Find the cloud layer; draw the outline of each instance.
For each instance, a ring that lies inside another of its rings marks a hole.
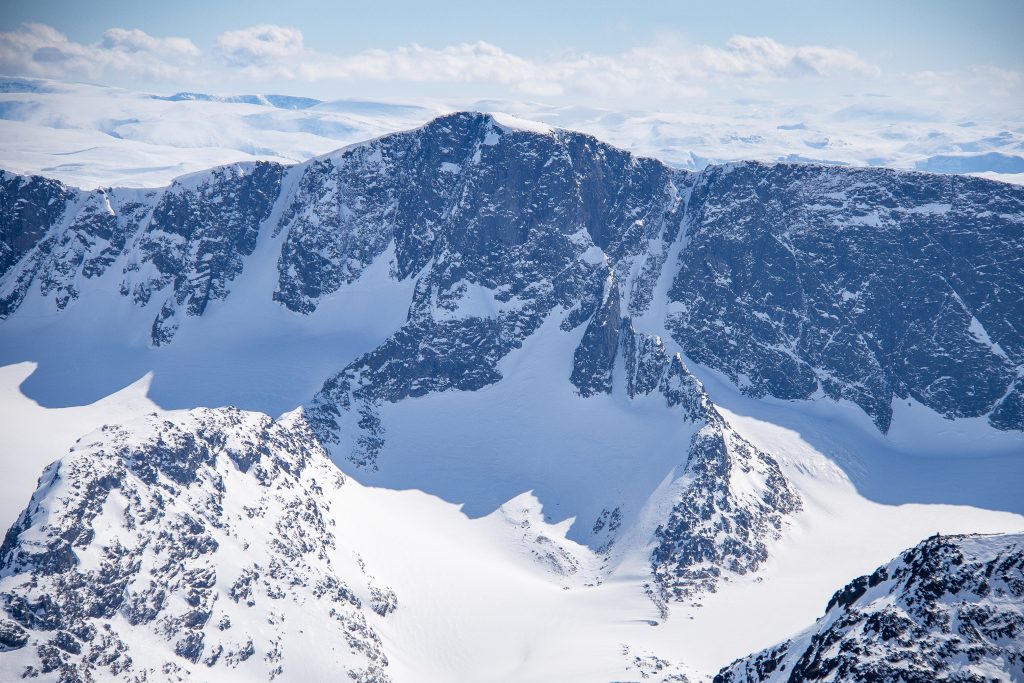
[[[670,35],[634,48],[610,53],[564,51],[542,56],[519,55],[482,40],[434,47],[413,43],[387,49],[370,49],[348,54],[329,53],[308,47],[299,28],[268,24],[223,32],[205,49],[184,37],[156,37],[138,29],[109,28],[96,43],[77,43],[48,25],[33,23],[0,34],[0,75],[84,80],[156,90],[201,89],[262,92],[300,89],[308,95],[451,99],[456,98],[525,98],[553,103],[609,107],[617,109],[703,107],[714,101],[740,103],[772,100],[804,107],[827,98],[848,98],[845,105],[877,107],[872,98],[881,95],[890,97],[889,108],[924,102],[944,110],[943,116],[976,117],[987,111],[1008,121],[1022,118],[1021,72],[989,66],[969,66],[946,72],[885,73],[874,63],[854,51],[819,45],[790,45],[768,37],[734,36],[721,45],[695,44]]]
[[[301,31],[295,28],[272,25],[261,25],[238,30],[225,32],[218,37],[216,42],[218,55],[225,60],[228,65],[239,67],[262,66],[297,56],[303,52],[303,37]]]
[[[196,64],[201,56],[201,50],[189,39],[177,37],[157,38],[137,29],[112,28],[106,31],[98,43],[88,45],[72,41],[52,27],[30,22],[16,31],[0,33],[0,71],[8,75],[76,79],[101,79],[114,74],[127,74],[135,77],[159,80],[173,78],[181,74],[182,70]]]
[[[763,80],[820,77],[835,74],[878,75],[878,69],[853,52],[820,46],[790,46],[765,37],[734,36],[722,47],[667,41],[610,55],[567,53],[541,60],[515,55],[487,42],[460,43],[439,48],[411,44],[391,49],[372,49],[348,55],[329,54],[304,47],[302,31],[293,27],[262,25],[222,33],[206,55],[188,38],[152,36],[138,29],[110,28],[95,45],[75,42],[51,27],[41,24],[25,24],[18,30],[0,34],[0,71],[8,75],[100,79],[116,75],[155,80],[193,78],[219,70],[257,81],[276,80],[496,84],[531,95],[556,95],[574,93],[627,96],[657,88],[676,88],[682,93],[697,93],[706,84],[734,80]]]

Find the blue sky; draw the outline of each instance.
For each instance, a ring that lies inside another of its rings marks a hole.
[[[959,2],[941,1],[782,2],[675,1],[641,2],[528,1],[497,3],[458,1],[443,2],[282,2],[278,0],[250,0],[241,4],[184,0],[172,3],[112,1],[90,3],[79,0],[13,0],[0,9],[0,28],[8,32],[24,22],[46,22],[80,43],[95,41],[110,27],[139,28],[154,36],[185,36],[199,45],[212,45],[219,33],[252,25],[269,24],[300,27],[309,48],[340,53],[397,46],[411,42],[437,48],[454,43],[482,40],[534,57],[568,48],[599,52],[620,50],[644,43],[662,31],[675,31],[698,43],[719,44],[736,34],[772,37],[781,42],[848,47],[897,69],[937,69],[977,62],[1020,67],[1024,59],[1024,4],[1018,0]]]
[[[331,52],[351,52],[374,47],[386,48],[414,42],[437,48],[454,43],[482,40],[535,57],[567,47],[597,52],[620,50],[644,43],[662,31],[675,31],[694,41],[716,45],[735,35],[765,35],[785,43],[809,43],[851,48],[897,69],[937,69],[977,62],[1020,67],[1024,59],[1024,4],[1018,0],[954,2],[940,0],[835,2],[831,1],[730,2],[640,1],[629,2],[537,1],[491,3],[462,0],[445,2],[282,2],[278,0],[252,0],[242,3],[222,3],[187,0],[171,3],[112,1],[89,3],[78,0],[13,0],[0,9],[0,29],[8,31],[25,22],[48,23],[78,42],[94,42],[110,27],[137,28],[157,36],[176,35],[190,38],[199,45],[212,44],[221,32],[252,25],[273,24],[300,27],[308,47]]]
[[[734,101],[767,96],[801,102],[826,97],[868,99],[881,95],[910,103],[922,100],[965,109],[984,106],[1011,119],[1022,111],[1024,1],[929,2],[553,2],[288,2],[259,0],[242,3],[180,1],[175,3],[54,1],[6,2],[0,10],[0,74],[89,81],[155,91],[274,92],[332,98],[341,96],[391,99],[518,98],[580,105],[674,107],[711,100]]]

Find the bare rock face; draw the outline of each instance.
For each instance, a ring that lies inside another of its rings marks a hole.
[[[931,537],[869,575],[859,577],[837,592],[815,625],[793,639],[732,663],[715,677],[716,683],[734,683],[758,681],[817,681],[862,680],[894,682],[1019,680],[1024,673],[1024,556],[1024,537],[1017,535]]]
[[[1024,223],[1024,188],[970,178],[870,169],[744,163],[707,169],[695,186],[688,214],[687,242],[668,298],[673,302],[667,326],[692,359],[725,372],[751,395],[801,399],[820,394],[853,401],[868,413],[883,432],[889,430],[893,397],[914,399],[949,418],[987,415],[999,429],[1024,429],[1018,369],[1024,360],[1024,314],[1019,303],[1024,297],[1024,270],[1020,264]]]
[[[141,307],[162,299],[150,334],[154,345],[169,344],[179,323],[177,315],[201,316],[210,300],[225,299],[230,290],[229,283],[241,273],[246,258],[254,251],[260,227],[279,198],[284,166],[263,162],[222,167],[178,180],[163,190],[102,189],[84,193],[51,181],[3,174],[0,202],[8,224],[6,256],[0,264],[3,284],[0,288],[0,316],[7,317],[15,311],[33,286],[60,311],[78,297],[82,281],[99,277],[116,264],[123,273],[117,292]]]
[[[105,428],[82,439],[72,452],[45,470],[35,495],[0,547],[0,645],[4,652],[4,670],[31,677],[52,672],[60,681],[139,680],[173,671],[186,678],[217,678],[217,669],[238,668],[249,678],[270,679],[304,664],[288,656],[307,629],[322,645],[321,670],[347,671],[360,681],[386,681],[387,659],[379,636],[365,617],[364,600],[381,616],[397,608],[397,598],[389,588],[370,586],[355,555],[336,544],[332,529],[338,521],[330,503],[346,481],[319,446],[301,414],[292,414],[275,423],[266,416],[231,409],[203,410]]]

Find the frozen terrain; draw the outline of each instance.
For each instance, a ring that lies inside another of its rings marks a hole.
[[[218,98],[193,94],[157,95],[101,86],[51,81],[1,78],[0,87],[0,137],[3,141],[0,168],[55,177],[74,185],[91,188],[102,185],[149,187],[162,186],[177,176],[227,163],[259,159],[289,162],[303,161],[345,145],[421,124],[447,109],[355,101],[324,103],[309,99],[264,97]]]
[[[168,188],[85,191],[5,172],[0,339],[0,450],[6,457],[0,523],[13,528],[0,555],[0,674],[84,675],[302,680],[347,672],[364,681],[706,680],[732,661],[805,632],[837,590],[932,535],[1024,532],[1020,303],[1022,198],[1020,188],[966,177],[794,164],[729,164],[694,173],[630,155],[591,138],[505,117],[461,114],[296,165],[244,163],[182,178]],[[157,106],[274,107],[264,103],[153,100]]]
[[[196,93],[144,93],[92,85],[56,81],[0,78],[0,168],[52,177],[80,187],[116,186],[157,187],[180,175],[225,163],[257,159],[296,162],[372,137],[417,126],[442,113],[465,109],[511,113],[521,118],[585,132],[639,154],[656,157],[675,166],[692,169],[732,160],[788,161],[880,166],[948,173],[968,173],[1006,182],[1024,183],[1024,133],[1018,121],[948,117],[940,112],[906,112],[837,101],[802,107],[798,116],[792,109],[766,101],[734,104],[720,110],[701,100],[684,111],[623,111],[506,100],[465,101],[379,102],[345,99],[344,92],[329,102],[296,97],[254,95],[221,97]]]
[[[729,417],[745,435],[778,453],[805,503],[784,538],[771,546],[771,560],[755,575],[732,579],[694,606],[674,608],[665,621],[645,593],[648,549],[640,543],[617,554],[614,564],[566,538],[570,525],[547,523],[545,513],[573,503],[574,487],[558,491],[559,477],[581,474],[578,464],[551,462],[546,472],[528,464],[516,475],[521,485],[497,483],[477,460],[500,414],[492,410],[491,423],[476,421],[488,414],[481,400],[474,415],[477,432],[450,411],[430,409],[429,420],[445,416],[473,438],[466,448],[451,448],[436,477],[421,477],[417,485],[437,492],[363,485],[350,478],[332,501],[337,545],[359,553],[378,582],[396,591],[400,608],[384,620],[367,613],[383,640],[392,680],[639,680],[644,667],[661,658],[696,681],[713,673],[723,664],[796,633],[814,620],[837,587],[871,569],[931,533],[1015,532],[1024,527],[1017,493],[1022,477],[1019,453],[985,457],[980,468],[973,452],[960,456],[960,485],[980,493],[998,484],[1010,512],[988,510],[984,499],[973,504],[904,503],[894,482],[884,503],[870,500],[833,461],[862,457],[868,466],[887,457],[901,461],[906,474],[920,477],[945,456],[880,452],[865,420],[845,419],[818,420],[795,407],[781,407],[795,421],[819,425],[812,438],[832,435],[837,426],[862,435],[859,441],[844,441],[842,450],[819,452],[796,431],[754,418]],[[36,471],[91,428],[107,422],[127,422],[156,409],[141,397],[145,384],[131,386],[98,405],[44,410],[19,394],[17,386],[30,367],[11,366],[5,369],[5,414],[17,420],[18,431],[5,430],[3,450],[19,453],[19,465],[4,482],[5,520],[12,521],[32,487],[29,467]],[[476,499],[463,495],[460,502],[478,506],[475,515],[437,496],[471,490],[468,479],[482,476]],[[927,478],[916,491],[938,500],[949,499],[949,479]],[[287,677],[300,676],[306,656],[288,648],[285,661]],[[422,436],[430,428],[421,422],[396,435],[396,444]],[[602,416],[606,426],[628,424],[629,413],[612,410]],[[481,518],[480,508],[518,488],[524,489]],[[515,441],[550,453],[550,443],[540,443],[540,434]],[[285,627],[303,629],[306,617],[286,612]],[[155,661],[173,659],[171,646],[156,644]],[[450,482],[448,476],[460,461],[466,465],[463,482]],[[547,560],[551,546],[565,550],[558,563]],[[534,488],[544,488],[544,507],[526,482],[532,475]],[[273,668],[260,662],[259,667],[238,670],[251,676]],[[14,660],[0,654],[2,666],[15,666]]]

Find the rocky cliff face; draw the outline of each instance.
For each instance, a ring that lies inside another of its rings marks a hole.
[[[827,606],[825,614],[810,630],[788,641],[733,663],[715,677],[716,683],[734,683],[753,681],[828,681],[851,680],[894,681],[963,681],[1020,680],[1024,675],[1024,618],[1020,608],[1024,601],[1024,537],[1017,535],[933,537],[904,552],[901,556],[867,576],[859,577],[837,592]]]
[[[162,191],[116,190],[75,191],[41,179],[29,179],[3,174],[3,215],[9,216],[10,265],[5,262],[0,308],[0,315],[7,317],[15,311],[33,287],[60,311],[79,297],[83,282],[103,276],[115,262],[122,272],[117,292],[139,306],[158,305],[151,332],[153,345],[170,343],[182,315],[201,316],[210,300],[224,299],[229,291],[228,283],[240,273],[246,256],[254,252],[260,225],[278,199],[283,168],[277,164],[259,163],[216,169],[207,174],[184,178]],[[27,248],[21,243],[31,238],[34,246]]]
[[[725,372],[751,395],[801,399],[820,395],[851,400],[863,408],[884,432],[890,427],[892,399],[911,397],[947,417],[988,415],[993,426],[1022,430],[1021,385],[1024,276],[1020,263],[1024,225],[1024,189],[965,177],[937,176],[878,169],[849,169],[747,163],[708,169],[696,185],[687,218],[687,239],[669,295],[668,328],[693,359]]]
[[[388,661],[378,634],[366,619],[367,608],[386,616],[398,602],[388,587],[372,585],[357,554],[336,544],[332,529],[339,521],[330,504],[346,480],[326,456],[300,413],[279,420],[231,409],[203,410],[107,428],[83,438],[71,453],[47,468],[31,501],[0,547],[0,644],[5,670],[29,677],[47,674],[60,681],[143,680],[154,677],[217,678],[235,671],[247,678],[273,678],[301,665],[292,651],[312,656],[301,644],[308,629],[324,647],[316,654],[319,671],[346,671],[356,681],[385,681]]]

